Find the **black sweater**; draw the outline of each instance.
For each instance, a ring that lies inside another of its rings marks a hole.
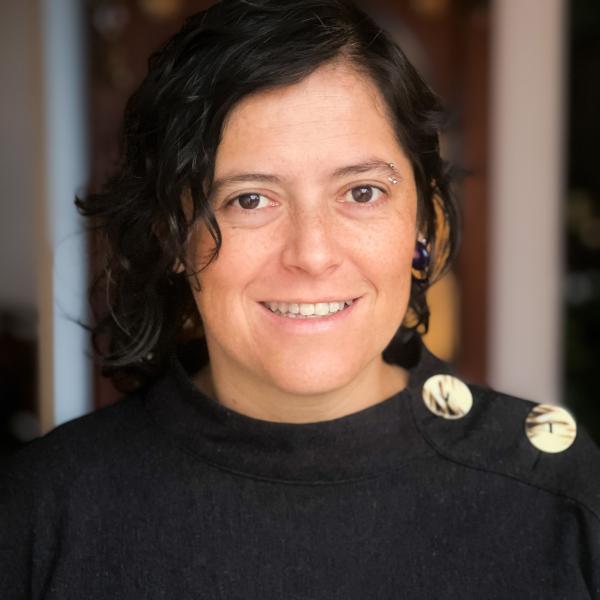
[[[0,599],[271,599],[286,600],[383,599],[600,598],[600,452],[581,430],[571,448],[553,455],[537,450],[525,435],[524,422],[534,404],[471,385],[474,405],[464,418],[446,419],[431,413],[422,401],[422,384],[431,375],[448,369],[424,351],[405,391],[370,408],[330,421],[311,424],[278,424],[245,417],[200,394],[177,361],[167,375],[144,392],[62,426],[18,453],[0,483]]]

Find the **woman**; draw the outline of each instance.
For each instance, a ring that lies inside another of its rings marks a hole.
[[[148,75],[127,106],[123,164],[103,193],[79,201],[81,211],[95,218],[111,249],[103,283],[111,310],[95,331],[109,375],[138,388],[119,403],[61,427],[23,450],[14,460],[3,489],[1,574],[4,598],[313,598],[600,598],[600,453],[564,412],[463,383],[421,345],[420,335],[427,327],[426,289],[454,257],[458,230],[448,168],[439,155],[440,104],[389,37],[350,2],[339,0],[225,0],[191,20],[151,61]]]

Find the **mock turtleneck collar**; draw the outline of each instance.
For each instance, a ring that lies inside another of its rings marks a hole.
[[[427,447],[415,425],[411,403],[420,401],[422,384],[431,374],[448,371],[448,367],[436,358],[418,341],[407,353],[407,346],[391,345],[384,354],[386,361],[404,366],[409,372],[409,384],[403,391],[373,406],[336,419],[306,424],[277,423],[253,418],[234,411],[200,392],[178,359],[173,359],[168,373],[148,390],[145,405],[155,421],[185,449],[217,467],[246,476],[302,483],[328,483],[369,478],[393,469],[428,452]]]

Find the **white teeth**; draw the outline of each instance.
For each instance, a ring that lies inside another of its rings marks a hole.
[[[330,312],[328,303],[319,303],[315,305],[315,310],[314,314],[315,314],[319,316],[324,316],[329,314]]]
[[[341,311],[353,304],[353,300],[335,302],[326,302],[313,304],[305,303],[299,304],[295,303],[267,302],[265,304],[273,313],[284,315],[289,318],[314,318],[327,316]]]
[[[315,314],[316,310],[315,305],[313,304],[300,304],[300,314],[304,316],[311,316]]]

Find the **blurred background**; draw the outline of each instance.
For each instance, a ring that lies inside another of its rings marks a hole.
[[[445,156],[470,173],[459,185],[465,225],[461,254],[454,270],[431,291],[432,327],[426,341],[433,351],[453,362],[464,377],[534,401],[565,405],[600,444],[600,399],[596,382],[600,356],[600,172],[597,147],[600,136],[600,1],[584,0],[394,0],[374,12],[445,101],[449,117],[444,143]],[[117,154],[117,140],[124,103],[145,73],[149,54],[179,28],[184,18],[212,3],[199,0],[2,0],[0,10],[0,457],[65,421],[115,401],[118,395],[92,364],[88,334],[76,321],[88,319],[86,291],[91,272],[87,237],[73,205],[75,194],[98,188],[114,167]]]

